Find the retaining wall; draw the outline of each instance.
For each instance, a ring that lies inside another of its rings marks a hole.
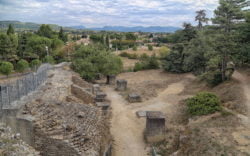
[[[24,96],[31,92],[36,90],[47,78],[47,72],[51,67],[51,65],[47,64],[42,64],[36,72],[30,73],[25,75],[21,78],[15,81],[5,84],[0,84],[0,110],[4,109],[8,109],[11,108],[11,104],[15,101],[19,100]]]

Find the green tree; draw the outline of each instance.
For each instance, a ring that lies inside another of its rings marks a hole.
[[[122,68],[122,63],[119,57],[107,51],[105,47],[100,45],[90,45],[88,46],[80,46],[76,51],[74,55],[74,57],[72,61],[72,68],[77,72],[85,79],[89,81],[91,81],[95,79],[98,73],[100,73],[107,76],[109,75],[113,75],[118,73],[121,72]]]
[[[44,37],[51,38],[53,37],[53,32],[50,26],[45,24],[42,24],[38,30],[37,34]]]
[[[196,15],[197,14],[195,18],[195,21],[198,21],[198,29],[202,29],[202,25],[203,27],[202,23],[207,23],[208,22],[208,18],[206,18],[206,10],[198,10],[200,11],[196,11]]]
[[[43,58],[43,62],[53,64],[55,63],[55,61],[53,57],[54,56],[46,56]]]
[[[13,27],[10,23],[7,31],[7,35],[14,34],[15,32]]]
[[[135,41],[137,38],[137,36],[132,33],[126,33],[126,40],[131,40]]]
[[[12,34],[8,35],[1,33],[0,34],[0,55],[1,53],[0,58],[1,56],[3,60],[8,61],[15,61],[16,57],[17,48],[18,44],[18,41],[17,36]]]
[[[36,55],[41,58],[45,57],[47,55],[47,51],[46,48],[47,46],[50,50],[52,42],[49,38],[45,37],[38,36],[36,35],[32,35],[32,36],[28,38],[27,45],[27,49],[26,51],[31,54]]]
[[[22,59],[18,61],[16,65],[16,70],[19,72],[24,72],[27,68],[28,70],[29,64],[26,60],[25,60]]]
[[[152,45],[148,45],[148,49],[149,51],[153,51],[153,46]]]
[[[38,68],[42,63],[39,59],[35,59],[31,61],[30,65],[32,69],[37,70]]]
[[[214,11],[215,16],[212,20],[214,24],[216,24],[221,33],[222,34],[217,37],[216,42],[220,45],[216,46],[216,48],[220,54],[221,62],[221,71],[222,81],[226,80],[226,75],[227,65],[228,61],[229,63],[230,53],[232,53],[232,46],[233,48],[232,42],[233,44],[232,30],[235,28],[236,24],[244,18],[242,9],[243,5],[246,1],[244,0],[220,0],[218,8]]]
[[[67,36],[64,32],[62,27],[60,27],[60,30],[58,36],[59,39],[65,42],[67,42]]]
[[[8,62],[4,61],[6,62],[2,62],[0,66],[0,73],[1,73],[8,76],[12,71],[13,71],[14,67],[12,63]]]

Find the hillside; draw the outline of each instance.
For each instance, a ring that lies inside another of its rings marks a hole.
[[[15,29],[15,30],[20,31],[27,30],[31,30],[35,31],[39,29],[37,28],[39,28],[41,24],[34,23],[30,22],[26,22],[14,21],[0,21],[0,29],[4,29],[5,30],[7,29],[9,24],[12,24]],[[59,25],[53,24],[49,24],[52,29],[56,31],[59,31],[60,27]],[[63,29],[69,30],[73,29],[71,28],[65,28]]]
[[[159,32],[176,32],[174,31],[181,29],[177,27],[166,26],[168,27],[155,26],[145,27],[139,26],[135,27],[131,27],[115,26],[106,26],[102,28],[92,28],[92,30],[105,31],[111,31],[128,32],[150,32],[154,33]]]

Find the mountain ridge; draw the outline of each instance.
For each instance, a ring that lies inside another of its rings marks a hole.
[[[77,25],[75,26],[62,27],[66,30],[83,30],[102,31],[107,31],[126,32],[142,32],[161,33],[159,32],[166,33],[172,33],[182,28],[170,26],[147,26],[149,27],[139,26],[130,27],[124,26],[106,26],[102,27],[88,28],[84,26],[80,25]],[[0,29],[6,30],[7,29],[9,24],[12,24],[14,28],[18,31],[28,30],[32,30],[34,31],[38,30],[41,25],[42,24],[39,24],[31,22],[22,22],[13,20],[6,20],[4,21],[0,21]],[[49,24],[53,30],[59,31],[59,30],[61,26],[54,24]]]

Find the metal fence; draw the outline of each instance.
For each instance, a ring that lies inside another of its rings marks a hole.
[[[51,67],[51,65],[49,64],[44,64],[40,66],[36,72],[30,73],[22,77],[22,78],[10,83],[4,84],[0,84],[0,110],[7,108],[10,108],[12,103],[15,101],[19,100],[22,97],[33,91],[35,91],[47,78],[47,72]]]

